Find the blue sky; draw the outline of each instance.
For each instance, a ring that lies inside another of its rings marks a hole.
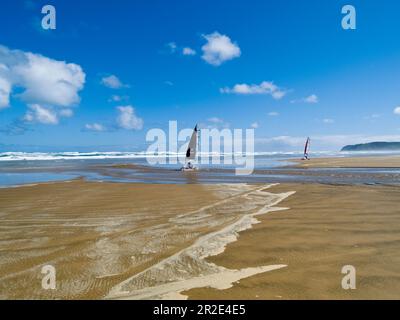
[[[307,136],[311,136],[319,150],[336,150],[344,144],[380,140],[400,140],[400,111],[394,112],[400,103],[400,3],[396,1],[319,1],[315,0],[247,1],[193,1],[131,1],[123,0],[73,1],[21,1],[4,1],[0,15],[0,45],[3,49],[0,60],[0,88],[9,89],[8,101],[0,99],[0,151],[33,149],[42,150],[56,149],[68,151],[77,150],[143,150],[146,131],[154,127],[167,128],[169,120],[177,120],[181,128],[191,127],[197,122],[204,127],[256,128],[256,150],[298,149]],[[54,4],[57,14],[57,30],[42,30],[41,25],[41,7],[46,4]],[[341,7],[351,3],[357,11],[357,30],[343,30],[341,26]]]

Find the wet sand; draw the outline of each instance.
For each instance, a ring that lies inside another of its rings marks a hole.
[[[224,253],[209,260],[215,263],[230,268],[281,263],[289,266],[269,274],[255,276],[241,281],[223,292],[211,289],[198,289],[185,292],[192,299],[367,299],[400,299],[400,209],[399,205],[400,187],[368,186],[335,186],[311,184],[282,184],[276,187],[271,188],[271,192],[280,192],[284,190],[296,190],[295,194],[283,201],[281,205],[292,209],[273,213],[268,216],[260,217],[261,223],[240,234],[238,241],[229,245]],[[356,269],[356,290],[343,290],[341,286],[342,275],[341,268],[345,265],[353,265]]]
[[[0,299],[45,299],[118,298],[145,299],[187,298],[180,294],[183,290],[211,284],[220,288],[227,288],[233,282],[252,275],[285,267],[281,264],[273,265],[261,265],[254,268],[228,269],[206,262],[204,258],[223,252],[226,245],[236,240],[237,233],[250,227],[258,220],[254,217],[280,208],[272,207],[291,193],[271,194],[267,192],[269,185],[226,184],[222,185],[164,185],[108,183],[74,181],[68,182],[48,183],[0,190]],[[41,266],[52,264],[57,270],[57,289],[45,291],[41,287]]]
[[[144,185],[109,183],[91,183],[80,181],[73,181],[5,189],[0,190],[0,248],[1,252],[0,267],[0,298],[102,298],[107,294],[111,287],[159,260],[172,254],[188,245],[198,233],[204,232],[200,226],[190,234],[183,233],[177,225],[171,237],[168,220],[177,215],[177,207],[189,212],[216,200],[215,195],[199,185],[181,186],[175,185],[161,186],[148,184]],[[53,264],[57,269],[58,290],[53,291],[41,290],[41,278],[40,267],[45,264]],[[188,202],[188,192],[191,198]]]
[[[387,186],[338,186],[311,184],[250,185],[244,184],[187,185],[106,183],[78,181],[50,183],[0,190],[0,299],[103,299],[307,299],[400,298],[400,210],[398,204],[400,188]],[[357,268],[357,290],[348,292],[341,288],[341,267],[349,263]],[[57,268],[57,290],[46,291],[41,288],[41,267],[47,263]]]
[[[321,158],[313,158],[310,160],[291,160],[289,161],[297,163],[296,167],[305,168],[400,168],[400,156],[390,156],[384,155],[386,156],[350,157],[343,157]]]

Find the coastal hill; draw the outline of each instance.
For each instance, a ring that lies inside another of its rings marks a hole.
[[[348,145],[342,148],[341,151],[400,151],[400,142],[371,142],[371,143]]]

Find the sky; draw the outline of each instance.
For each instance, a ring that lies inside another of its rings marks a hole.
[[[168,121],[176,120],[180,129],[193,127],[197,123],[203,128],[255,128],[256,151],[273,151],[300,150],[307,136],[311,137],[315,149],[322,150],[337,150],[346,144],[374,141],[400,141],[400,2],[369,0],[357,1],[279,0],[234,0],[180,0],[100,0],[96,1],[58,0],[49,1],[16,0],[2,2],[0,13],[0,151],[119,151],[144,150],[146,133],[153,128],[168,129]],[[356,30],[342,29],[342,7],[350,3],[356,10]],[[42,7],[49,4],[56,8],[56,29],[42,29]]]

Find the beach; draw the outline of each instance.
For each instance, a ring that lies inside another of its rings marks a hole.
[[[156,287],[183,279],[190,280],[201,275],[214,276],[222,273],[235,280],[280,266],[264,266],[260,269],[229,270],[207,263],[203,258],[224,251],[225,245],[235,240],[236,233],[250,227],[256,220],[249,214],[265,213],[277,203],[290,194],[270,194],[266,192],[270,185],[204,185],[130,184],[89,182],[78,181],[49,183],[13,188],[0,189],[1,234],[0,240],[2,255],[0,270],[0,292],[3,299],[49,298],[76,299],[113,298],[125,296],[124,292],[130,289],[132,294],[140,289]],[[41,267],[48,264],[53,265],[57,271],[58,290],[45,291],[41,287]],[[180,290],[168,290],[159,293],[156,288],[141,298],[156,298],[179,297]],[[200,284],[209,283],[210,279],[200,279]],[[114,288],[122,285],[128,288]]]
[[[286,263],[288,267],[268,274],[258,275],[241,281],[232,288],[225,290],[223,294],[217,290],[207,289],[193,290],[187,293],[191,298],[228,299],[238,298],[245,299],[400,299],[400,277],[398,271],[400,264],[399,246],[400,210],[398,204],[400,197],[400,189],[396,187],[368,186],[288,185],[283,184],[272,188],[270,192],[280,192],[287,189],[296,190],[295,194],[283,201],[281,205],[292,209],[275,213],[260,218],[261,223],[242,233],[237,242],[230,245],[224,253],[211,259],[211,261],[229,268],[239,268],[245,265],[250,266],[262,264]],[[356,268],[357,290],[343,290],[340,282],[344,276],[340,271],[344,265],[351,265]]]
[[[400,265],[400,211],[398,204],[400,189],[396,182],[398,172],[376,173],[367,171],[368,183],[352,183],[353,172],[330,171],[329,175],[347,175],[347,184],[309,182],[305,181],[274,183],[260,175],[258,179],[231,183],[216,180],[212,183],[201,183],[201,172],[186,176],[186,183],[171,183],[172,178],[181,173],[168,173],[162,183],[151,182],[153,176],[163,176],[161,169],[146,168],[141,171],[139,166],[119,164],[115,166],[96,166],[96,171],[119,179],[128,172],[145,175],[147,183],[111,181],[89,181],[83,177],[66,181],[34,183],[0,189],[0,299],[400,299],[400,277],[397,271]],[[345,290],[341,288],[342,268],[345,264],[355,266],[357,274],[357,290]],[[55,266],[57,273],[57,290],[44,290],[41,286],[42,277],[41,268],[45,265]],[[357,158],[333,159],[312,159],[306,163],[318,166],[353,166]],[[363,161],[373,166],[378,161],[384,167],[395,166],[398,157],[380,157]],[[375,177],[381,177],[382,183],[374,184]],[[220,172],[205,172],[208,176]],[[289,170],[286,175],[298,174]]]
[[[297,167],[304,168],[400,168],[400,156],[396,155],[390,156],[386,156],[382,155],[380,156],[349,157],[321,158],[315,158],[311,161],[305,160],[294,160]]]

